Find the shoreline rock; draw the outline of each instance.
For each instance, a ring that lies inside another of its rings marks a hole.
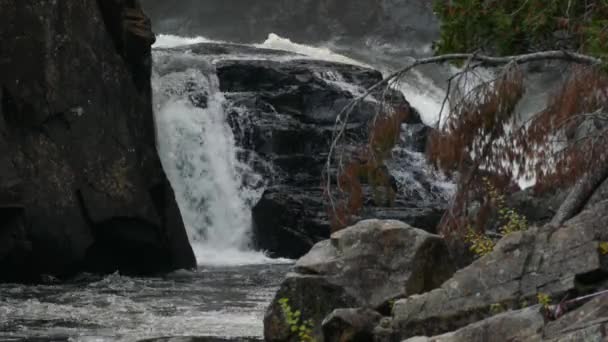
[[[310,252],[298,260],[295,266],[295,273],[288,274],[267,311],[264,322],[266,341],[295,341],[285,318],[280,301],[285,297],[293,310],[300,310],[302,319],[310,319],[314,323],[313,334],[318,341],[322,341],[322,323],[328,314],[337,309],[362,308],[388,313],[393,300],[417,293],[426,292],[438,286],[452,275],[455,269],[447,251],[447,247],[440,237],[410,226],[402,222],[390,220],[366,220],[333,234],[330,239],[317,243]],[[341,337],[342,333],[328,327],[329,330]],[[368,326],[362,318],[357,325]],[[367,317],[378,317],[379,315],[363,315]]]

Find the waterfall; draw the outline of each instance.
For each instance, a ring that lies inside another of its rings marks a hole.
[[[324,47],[314,47],[295,43],[287,39],[271,34],[265,42],[252,46],[262,49],[249,55],[203,53],[193,52],[185,47],[194,43],[209,42],[205,37],[185,38],[160,34],[155,45],[153,82],[158,148],[162,163],[175,192],[189,237],[199,264],[224,265],[262,263],[270,260],[262,253],[251,250],[252,209],[261,197],[267,182],[249,163],[237,157],[252,151],[241,151],[236,143],[248,137],[233,136],[247,130],[230,127],[226,113],[231,113],[230,123],[250,125],[239,121],[250,116],[246,108],[232,107],[237,106],[233,100],[227,100],[221,92],[215,64],[225,60],[244,58],[279,61],[302,59],[323,60],[365,66],[359,63]],[[406,150],[397,151],[390,171],[402,187],[414,191],[431,186],[433,190],[432,198],[451,194],[450,183],[426,172],[424,155]],[[430,125],[435,121],[441,104],[441,89],[431,86],[434,81],[416,73],[401,89],[420,111],[425,122]],[[347,82],[339,72],[323,71],[315,73],[315,77],[337,88],[350,93],[356,98],[366,91],[361,86]],[[418,175],[424,173],[428,179],[437,180],[430,184],[419,184]],[[268,54],[264,49],[289,51],[294,54]],[[235,119],[232,115],[244,112],[243,115]],[[432,89],[425,93],[417,89]],[[274,172],[263,172],[266,177]],[[411,165],[416,165],[415,170],[411,170]]]
[[[250,247],[252,225],[251,208],[261,196],[264,188],[263,178],[254,172],[251,167],[237,158],[238,150],[232,130],[227,122],[224,96],[219,88],[219,83],[212,64],[199,60],[188,60],[187,56],[174,56],[165,52],[155,55],[155,69],[153,81],[158,150],[164,169],[174,189],[177,201],[198,263],[206,265],[225,265],[259,263],[267,261],[263,253],[255,252]],[[192,66],[184,70],[172,70],[173,63],[187,63]]]

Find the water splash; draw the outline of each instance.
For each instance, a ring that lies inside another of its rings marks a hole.
[[[196,44],[201,43],[205,43],[214,42],[214,41],[204,37],[199,36],[197,37],[183,37],[174,35],[166,34],[161,34],[156,36],[156,41],[153,46],[153,48],[171,48],[180,46]]]
[[[264,179],[246,163],[240,161],[237,157],[239,151],[231,128],[226,119],[226,102],[219,88],[219,82],[212,65],[208,64],[206,70],[199,61],[198,68],[166,73],[161,77],[157,72],[152,80],[155,93],[156,119],[159,153],[164,168],[173,186],[191,244],[199,264],[212,265],[236,265],[262,263],[271,260],[263,254],[252,250],[250,245],[252,223],[251,208],[259,199],[264,189]]]
[[[336,53],[325,47],[317,47],[293,42],[289,39],[285,38],[273,33],[270,33],[267,39],[262,44],[254,44],[255,47],[270,49],[293,52],[299,54],[315,59],[335,62],[360,66],[362,67],[371,68],[369,65],[343,55]]]

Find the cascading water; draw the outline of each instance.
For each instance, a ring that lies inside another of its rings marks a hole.
[[[250,244],[252,220],[251,207],[260,198],[265,181],[247,164],[237,158],[238,150],[232,130],[227,122],[224,96],[219,88],[219,82],[211,64],[201,60],[194,61],[193,67],[182,71],[167,71],[166,67],[170,68],[170,64],[188,56],[173,56],[161,52],[157,55],[153,83],[159,156],[175,191],[176,196],[198,264],[215,265],[247,264],[264,262],[268,259],[261,253],[252,252]]]
[[[255,58],[282,61],[297,59],[312,59],[367,66],[323,47],[315,47],[294,43],[271,33],[264,43],[252,45],[260,49],[290,51],[291,55],[280,54],[243,57],[237,54],[229,55],[203,55],[191,52],[187,49],[166,49],[173,47],[213,42],[203,37],[185,38],[169,35],[160,35],[155,46],[154,87],[159,150],[163,165],[174,188],[193,248],[200,264],[223,265],[268,262],[267,258],[261,253],[252,252],[249,246],[252,221],[251,209],[262,195],[265,186],[263,177],[255,173],[252,167],[237,158],[239,152],[233,130],[227,122],[227,111],[239,112],[239,108],[229,108],[231,101],[226,101],[220,89],[215,63],[224,59]],[[441,90],[434,86],[432,81],[417,73],[414,78],[401,89],[422,114],[422,119],[429,125],[437,119],[441,101]],[[365,89],[344,80],[339,72],[329,71],[314,74],[320,79],[350,93],[355,97],[362,95]],[[398,164],[401,159],[396,158],[392,172],[396,180],[411,192],[428,185],[418,184],[412,170]],[[417,164],[418,173],[426,169],[423,155],[407,151],[400,154],[407,160],[403,165]],[[438,178],[433,188],[437,189],[439,197],[450,197],[450,184]],[[417,89],[428,89],[424,93]]]
[[[198,262],[203,266],[195,272],[179,272],[161,277],[143,279],[126,277],[115,274],[101,278],[84,276],[64,284],[42,286],[0,285],[0,339],[55,341],[132,341],[163,336],[205,336],[242,339],[247,336],[257,340],[262,339],[264,310],[275,294],[282,276],[288,271],[288,265],[269,265],[270,260],[264,254],[251,249],[251,208],[265,189],[265,179],[257,173],[259,161],[253,156],[254,164],[242,157],[251,151],[240,150],[237,142],[247,138],[240,136],[243,127],[230,127],[227,116],[242,112],[231,96],[221,92],[214,59],[270,59],[281,62],[296,59],[320,59],[350,63],[349,59],[330,50],[297,44],[277,36],[270,36],[268,40],[257,47],[288,50],[293,52],[242,56],[230,53],[213,57],[190,53],[187,49],[155,50],[153,80],[158,149],[165,170],[172,184]],[[420,183],[419,179],[435,180],[432,176],[417,177],[415,173],[426,173],[424,156],[405,147],[395,149],[391,172],[401,188],[414,197],[429,185]],[[358,97],[365,90],[351,83],[338,72],[326,71],[314,74],[315,78]],[[441,103],[435,98],[419,92],[420,102],[412,101],[420,112],[431,115],[424,121],[433,122],[433,109]],[[203,38],[185,39],[173,36],[159,36],[158,46],[174,46],[210,41]],[[437,178],[429,187],[438,191],[437,197],[449,193],[451,184]],[[421,202],[433,199],[422,197]],[[249,113],[244,111],[244,122]],[[431,80],[421,79],[421,84]],[[278,125],[282,118],[276,116]],[[404,129],[403,138],[408,138]]]

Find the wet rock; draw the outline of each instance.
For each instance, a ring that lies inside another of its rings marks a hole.
[[[324,209],[324,203],[322,199],[322,191],[317,188],[310,189],[291,187],[279,187],[266,190],[262,198],[254,208],[253,215],[255,224],[254,229],[254,241],[259,248],[269,251],[271,256],[284,257],[295,259],[307,253],[316,242],[325,239],[329,234],[329,226]]]
[[[469,266],[457,272],[439,288],[427,293],[412,296],[396,302],[394,308],[394,325],[399,339],[417,335],[431,336],[455,330],[493,315],[493,307],[498,305],[503,308],[517,308],[528,303],[535,303],[537,293],[544,293],[557,300],[567,295],[571,298],[575,295],[591,291],[601,285],[608,277],[606,258],[598,249],[599,243],[608,239],[608,232],[604,229],[608,223],[608,202],[604,201],[579,215],[560,227],[546,226],[512,234],[502,239],[496,246],[493,252],[477,260]]]
[[[240,157],[265,179],[265,191],[253,209],[255,247],[277,257],[299,258],[317,242],[330,236],[330,226],[325,196],[320,184],[337,116],[347,104],[383,78],[380,72],[359,66],[310,59],[292,53],[232,44],[203,43],[182,47],[155,50],[156,69],[161,74],[184,71],[194,68],[217,79],[225,98],[224,107],[239,147]],[[416,150],[407,150],[426,138],[420,117],[399,92],[378,90],[357,106],[351,115],[345,134],[350,139],[338,148],[348,157],[367,140],[369,120],[374,117],[381,99],[390,109],[404,112],[403,133],[396,147],[393,160],[381,170],[391,179],[391,188],[396,194],[392,201],[375,200],[372,185],[363,184],[367,209],[353,216],[352,222],[367,218],[399,219],[430,231],[434,230],[448,202],[443,190],[436,187],[423,154]],[[194,105],[207,95],[204,89],[192,88],[185,89]]]
[[[324,342],[344,342],[348,341],[357,342],[367,342],[373,340],[373,330],[382,317],[378,312],[368,309],[359,308],[357,309],[335,309],[330,315],[326,317],[322,324],[323,328]]]
[[[318,337],[322,336],[321,323],[333,309],[361,307],[385,310],[393,299],[430,290],[438,286],[453,273],[454,269],[448,255],[446,245],[440,237],[397,221],[366,220],[346,229],[332,234],[331,239],[317,243],[310,252],[300,259],[295,266],[296,273],[288,275],[267,311],[265,319],[265,336],[268,341],[291,341],[292,337],[286,323],[279,300],[287,298],[293,310],[301,310],[303,319],[311,319],[315,325],[314,334]]]
[[[110,271],[118,270],[141,274],[194,266],[194,260],[173,194],[156,154],[150,85],[150,45],[154,37],[137,1],[110,0],[104,1],[85,0],[76,2],[0,1],[0,12],[6,16],[0,31],[3,46],[0,57],[0,280],[40,280],[40,275],[64,276],[81,270]]]

